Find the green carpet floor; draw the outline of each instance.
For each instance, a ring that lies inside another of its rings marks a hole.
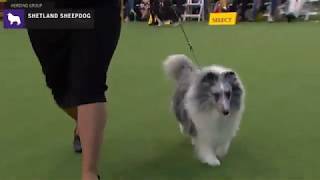
[[[103,150],[101,165],[101,174],[104,180],[280,180],[293,179],[320,180],[320,117],[319,103],[320,99],[320,25],[311,21],[309,23],[243,23],[233,27],[210,27],[203,23],[190,23],[185,26],[196,51],[199,60],[202,65],[220,64],[233,68],[240,74],[247,90],[246,110],[239,133],[232,145],[229,154],[219,168],[212,168],[201,164],[195,157],[188,139],[182,136],[178,130],[175,118],[170,111],[170,99],[172,91],[172,84],[164,75],[161,64],[166,55],[177,53],[185,53],[189,55],[183,36],[178,27],[149,27],[143,23],[123,24],[121,39],[109,70],[108,79],[109,120]],[[57,108],[51,99],[50,93],[45,86],[39,65],[29,43],[26,31],[0,29],[0,180],[80,180],[80,156],[73,153],[71,147],[73,128],[73,122]]]

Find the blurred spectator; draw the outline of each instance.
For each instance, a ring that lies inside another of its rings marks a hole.
[[[182,13],[184,12],[184,8],[183,4],[185,3],[185,0],[175,0],[176,5],[174,8],[173,3],[173,1],[171,0],[151,0],[150,4],[151,6],[151,15],[149,23],[151,25],[158,25],[160,26],[166,23],[167,24],[174,24],[178,23]]]
[[[140,9],[139,7],[140,15],[140,20],[148,20],[148,19],[150,15],[150,0],[142,0],[140,4]]]
[[[280,17],[279,14],[286,14],[289,22],[301,15],[302,15],[302,9],[304,5],[307,0],[204,0],[205,7],[204,8],[207,16],[211,12],[238,12],[238,21],[254,21],[257,19],[259,12],[267,12],[268,16],[267,20],[271,22]],[[185,11],[185,6],[186,0],[126,0],[125,21],[137,19],[138,20],[149,20],[149,24],[155,25],[172,24],[178,23]],[[199,11],[196,8],[195,11]]]
[[[127,22],[131,20],[131,21],[135,20],[137,15],[134,9],[135,7],[135,1],[133,0],[127,0],[125,4],[125,19],[124,17],[125,22]]]
[[[159,12],[159,4],[158,0],[150,0],[150,16],[148,24],[151,25],[156,25],[160,22],[158,21],[161,21],[158,16]]]
[[[148,20],[150,13],[150,0],[125,0],[124,3],[124,20],[125,22],[132,21],[144,21]]]
[[[260,12],[264,4],[264,0],[253,0],[252,11],[252,17],[250,17],[250,21],[255,21],[259,12]]]
[[[235,0],[236,5],[237,4],[240,4],[241,2],[241,7],[239,15],[239,20],[242,21],[246,21],[248,20],[246,16],[246,12],[248,8],[248,0]],[[239,10],[238,11],[239,13]]]
[[[220,0],[216,2],[214,6],[213,12],[217,13],[220,12],[227,12],[229,11],[228,6],[228,1],[226,0]]]
[[[181,17],[181,15],[184,14],[185,8],[184,4],[186,3],[186,0],[173,0],[173,4],[175,4],[175,10],[177,14],[179,17],[180,19]]]
[[[241,21],[246,21],[248,20],[246,16],[246,12],[248,9],[248,0],[233,0],[233,1],[230,7],[230,11],[233,12],[238,12],[238,20]]]
[[[268,18],[268,22],[274,22],[276,15],[277,17],[278,9],[278,5],[280,4],[279,0],[271,0],[270,12],[269,13]]]
[[[304,3],[305,5],[306,0],[289,0],[289,3],[287,16],[288,22],[290,22],[294,19],[299,17],[301,14]]]

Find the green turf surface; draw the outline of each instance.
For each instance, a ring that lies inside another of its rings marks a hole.
[[[180,135],[173,115],[168,108],[172,90],[172,86],[163,73],[161,67],[162,60],[169,54],[178,53],[188,53],[183,37],[178,28],[161,28],[149,27],[141,23],[124,25],[120,42],[109,72],[109,121],[104,145],[101,172],[103,179],[110,180],[272,180],[299,179],[316,180],[320,179],[320,145],[319,120],[320,64],[319,53],[320,47],[319,24],[311,22],[290,24],[284,23],[246,23],[231,27],[210,27],[205,24],[187,24],[185,28],[193,43],[201,64],[206,65],[214,63],[221,64],[234,68],[241,76],[247,89],[246,111],[239,133],[231,147],[229,154],[223,162],[221,167],[213,168],[201,164],[194,157],[192,148],[188,140]],[[73,122],[55,106],[45,86],[39,65],[28,41],[26,32],[22,30],[0,30],[0,171],[0,180],[80,180],[80,157],[72,152],[71,146]]]

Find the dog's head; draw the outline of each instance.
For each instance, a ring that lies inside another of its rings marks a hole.
[[[232,70],[217,66],[213,66],[203,69],[199,74],[196,90],[196,98],[199,102],[200,108],[207,110],[214,108],[219,112],[225,116],[230,114],[233,109],[239,109],[241,104],[241,97],[243,93],[243,89],[240,81],[236,73]]]

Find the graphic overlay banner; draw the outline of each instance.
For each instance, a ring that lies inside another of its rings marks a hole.
[[[5,4],[4,17],[4,29],[19,29],[23,28],[32,29],[94,29],[94,9],[65,9],[55,8],[55,4],[53,2],[34,0],[25,1],[17,0],[10,0]]]
[[[230,12],[226,13],[210,13],[209,21],[209,25],[235,25],[237,20],[237,13],[233,12]]]

